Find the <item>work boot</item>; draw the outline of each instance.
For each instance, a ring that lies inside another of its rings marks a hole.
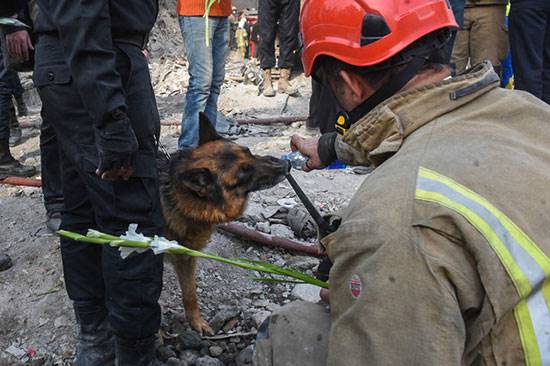
[[[23,165],[12,156],[9,149],[9,143],[8,139],[0,140],[0,179],[3,179],[9,176],[26,177],[30,177],[36,174],[36,170],[34,167],[30,166]]]
[[[22,117],[23,116],[27,116],[28,114],[28,110],[23,98],[22,96],[23,95],[15,97],[15,98],[17,106],[18,116]]]
[[[61,221],[61,212],[57,211],[46,212],[47,219],[46,220],[46,226],[50,231],[54,233],[58,231],[60,229]]]
[[[272,74],[271,69],[264,69],[264,73],[263,75],[264,79],[263,86],[264,86],[263,95],[266,97],[274,97],[275,95],[275,91],[273,87],[272,78]]]
[[[79,333],[77,337],[76,356],[76,360],[75,364],[81,366],[115,366],[115,346],[114,337],[111,331],[106,317],[107,311],[103,306],[92,303],[79,302],[74,304],[74,309],[79,328]]]
[[[292,70],[283,68],[284,69],[280,69],[280,75],[278,83],[278,92],[287,94],[291,96],[295,96],[298,94],[298,90],[290,84],[289,80],[290,78],[291,71]]]
[[[13,263],[10,257],[6,254],[0,254],[0,272],[7,270],[13,266]]]
[[[155,355],[155,343],[156,337],[153,336],[148,338],[137,340],[131,340],[115,337],[116,359],[116,366],[157,366],[158,364]]]

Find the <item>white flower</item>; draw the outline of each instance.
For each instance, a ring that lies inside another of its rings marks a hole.
[[[128,230],[125,234],[120,236],[121,239],[131,241],[140,242],[144,242],[149,243],[151,239],[146,237],[142,234],[137,232],[138,225],[134,223],[133,223],[129,225]]]
[[[151,242],[151,249],[152,247],[154,253],[157,254],[165,253],[166,252],[170,249],[176,248],[180,248],[179,244],[175,241],[171,241],[163,237],[159,237],[155,235],[154,239]]]

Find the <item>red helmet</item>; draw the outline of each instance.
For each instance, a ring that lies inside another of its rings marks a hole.
[[[358,66],[369,66],[381,63],[396,55],[417,40],[439,29],[458,26],[456,22],[447,0],[305,0],[302,11],[300,24],[303,38],[303,53],[302,57],[306,76],[311,75],[317,57],[324,55],[330,56],[348,64]]]

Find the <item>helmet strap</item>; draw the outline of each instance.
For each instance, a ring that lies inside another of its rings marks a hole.
[[[349,127],[362,118],[378,105],[400,91],[422,68],[426,62],[426,58],[419,55],[413,57],[412,61],[407,64],[402,70],[395,75],[386,83],[381,87],[370,97],[357,107],[348,113],[342,112],[338,118],[341,120],[345,119]]]

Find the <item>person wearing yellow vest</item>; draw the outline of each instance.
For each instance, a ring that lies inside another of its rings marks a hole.
[[[205,0],[178,0],[177,11],[188,65],[189,83],[185,99],[185,105],[182,120],[182,130],[178,142],[178,149],[195,146],[198,142],[198,120],[199,112],[205,112],[211,122],[215,125],[217,118],[217,107],[218,99],[225,75],[225,60],[228,49],[230,28],[228,17],[232,12],[231,0],[223,0],[215,1],[210,10],[208,20],[208,43],[206,38],[205,23]]]

